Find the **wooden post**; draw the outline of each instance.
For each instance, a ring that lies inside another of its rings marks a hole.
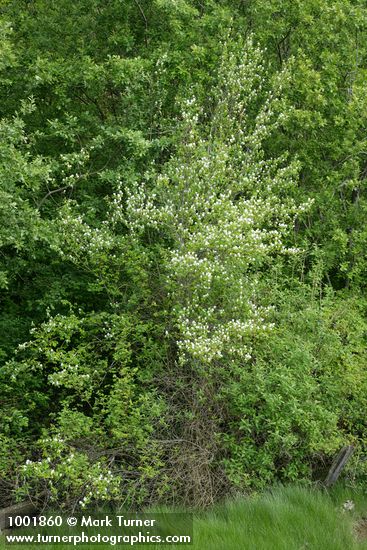
[[[337,455],[334,460],[326,478],[324,482],[325,487],[329,487],[333,485],[337,480],[344,467],[350,458],[354,450],[354,448],[351,444],[342,448]]]

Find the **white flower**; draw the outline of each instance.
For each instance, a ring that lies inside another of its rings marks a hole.
[[[343,512],[350,511],[354,510],[355,506],[354,502],[350,500],[347,500],[344,504],[343,502],[342,508]]]

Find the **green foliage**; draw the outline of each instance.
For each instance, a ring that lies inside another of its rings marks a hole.
[[[21,447],[25,432],[31,429],[34,439],[34,455],[39,460],[28,462],[23,471],[25,482],[17,493],[46,490],[50,501],[75,507],[80,499],[86,506],[91,500],[118,499],[139,502],[141,492],[129,473],[138,470],[141,477],[150,480],[157,476],[160,468],[159,447],[149,440],[154,428],[163,423],[164,408],[159,398],[140,377],[134,360],[135,348],[142,346],[149,333],[149,326],[136,330],[131,338],[134,322],[130,317],[113,314],[93,314],[81,317],[71,313],[66,316],[59,315],[51,318],[33,332],[33,338],[19,347],[18,358],[6,364],[2,372],[4,393],[12,399],[8,414],[2,417],[2,431],[13,436]],[[125,472],[115,479],[110,472],[105,480],[108,485],[102,487],[93,481],[95,472],[113,468]]]
[[[0,134],[0,502],[40,493],[61,506],[74,508],[108,500],[136,505],[165,499],[207,505],[233,489],[245,490],[262,487],[275,480],[316,479],[341,444],[353,442],[357,449],[348,475],[356,481],[365,479],[366,425],[366,305],[364,297],[366,274],[366,8],[361,0],[247,1],[148,0],[143,2],[85,0],[52,2],[37,0],[30,2],[3,2],[0,9]]]
[[[367,430],[364,413],[366,404],[365,347],[366,330],[365,311],[366,304],[362,299],[339,297],[328,293],[321,298],[313,294],[308,285],[286,290],[282,284],[276,293],[267,287],[263,288],[276,304],[273,321],[277,327],[270,338],[258,338],[255,344],[256,354],[248,370],[238,369],[236,379],[227,381],[223,389],[223,399],[232,406],[229,411],[231,430],[221,434],[230,451],[230,458],[226,460],[232,479],[239,484],[258,484],[260,488],[274,479],[291,480],[318,477],[323,470],[323,457],[334,454],[343,444],[353,443],[364,452]],[[363,465],[361,461],[359,467],[362,475]]]

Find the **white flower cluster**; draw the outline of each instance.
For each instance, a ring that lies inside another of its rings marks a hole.
[[[118,476],[114,476],[111,471],[107,469],[99,463],[96,463],[90,472],[86,474],[85,485],[85,496],[78,502],[82,509],[83,509],[94,500],[110,500],[112,496],[118,494],[120,487],[120,479]]]
[[[263,144],[289,115],[282,101],[282,82],[289,77],[284,71],[271,90],[265,92],[265,71],[260,50],[248,41],[241,52],[233,51],[231,45],[225,47],[215,99],[216,104],[209,129],[200,127],[201,109],[194,96],[184,104],[182,140],[175,157],[166,166],[165,173],[156,178],[155,185],[150,182],[132,184],[127,195],[116,194],[113,214],[120,217],[133,234],[138,234],[149,226],[165,231],[175,244],[168,259],[168,286],[173,305],[178,344],[183,362],[191,356],[203,363],[232,360],[234,356],[246,362],[251,358],[251,337],[254,333],[270,331],[274,326],[266,320],[267,312],[254,305],[253,297],[256,293],[256,269],[272,254],[293,254],[298,252],[297,248],[284,246],[284,237],[293,226],[295,217],[309,207],[309,204],[297,205],[291,196],[300,167],[297,162],[285,163],[286,155],[278,159],[265,159]],[[259,109],[255,121],[249,114],[255,107]]]
[[[81,215],[77,215],[73,213],[71,208],[66,205],[63,210],[59,222],[59,232],[58,239],[53,246],[61,256],[73,262],[80,263],[84,263],[86,260],[95,258],[102,253],[110,250],[113,246],[115,241],[106,224],[99,228],[94,228],[84,221]]]
[[[43,438],[40,442],[44,455],[42,459],[37,461],[27,460],[23,466],[22,471],[25,483],[40,480],[44,483],[46,482],[51,490],[51,496],[57,497],[57,493],[66,489],[69,495],[73,490],[79,491],[83,490],[84,496],[79,500],[79,505],[83,508],[94,500],[110,500],[119,493],[121,482],[120,477],[112,472],[106,463],[100,461],[91,462],[89,457],[82,452],[77,451],[66,442],[62,437],[56,435],[52,437]]]

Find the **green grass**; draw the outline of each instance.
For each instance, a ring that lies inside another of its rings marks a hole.
[[[196,514],[194,522],[194,545],[186,547],[201,550],[348,550],[367,549],[367,540],[359,542],[352,531],[357,521],[363,516],[367,516],[367,494],[360,491],[354,491],[339,487],[334,489],[330,495],[321,490],[313,490],[296,486],[278,487],[271,491],[255,496],[230,502],[201,514]],[[353,500],[356,508],[351,512],[342,512],[342,504],[347,500]],[[53,550],[72,547],[58,544],[41,546],[46,550]],[[83,549],[112,548],[114,546],[81,545]],[[25,546],[8,545],[7,548],[25,550]],[[180,545],[172,546],[164,545],[163,548],[179,548]],[[146,548],[160,548],[155,545],[145,545]],[[144,546],[133,545],[140,548]]]

